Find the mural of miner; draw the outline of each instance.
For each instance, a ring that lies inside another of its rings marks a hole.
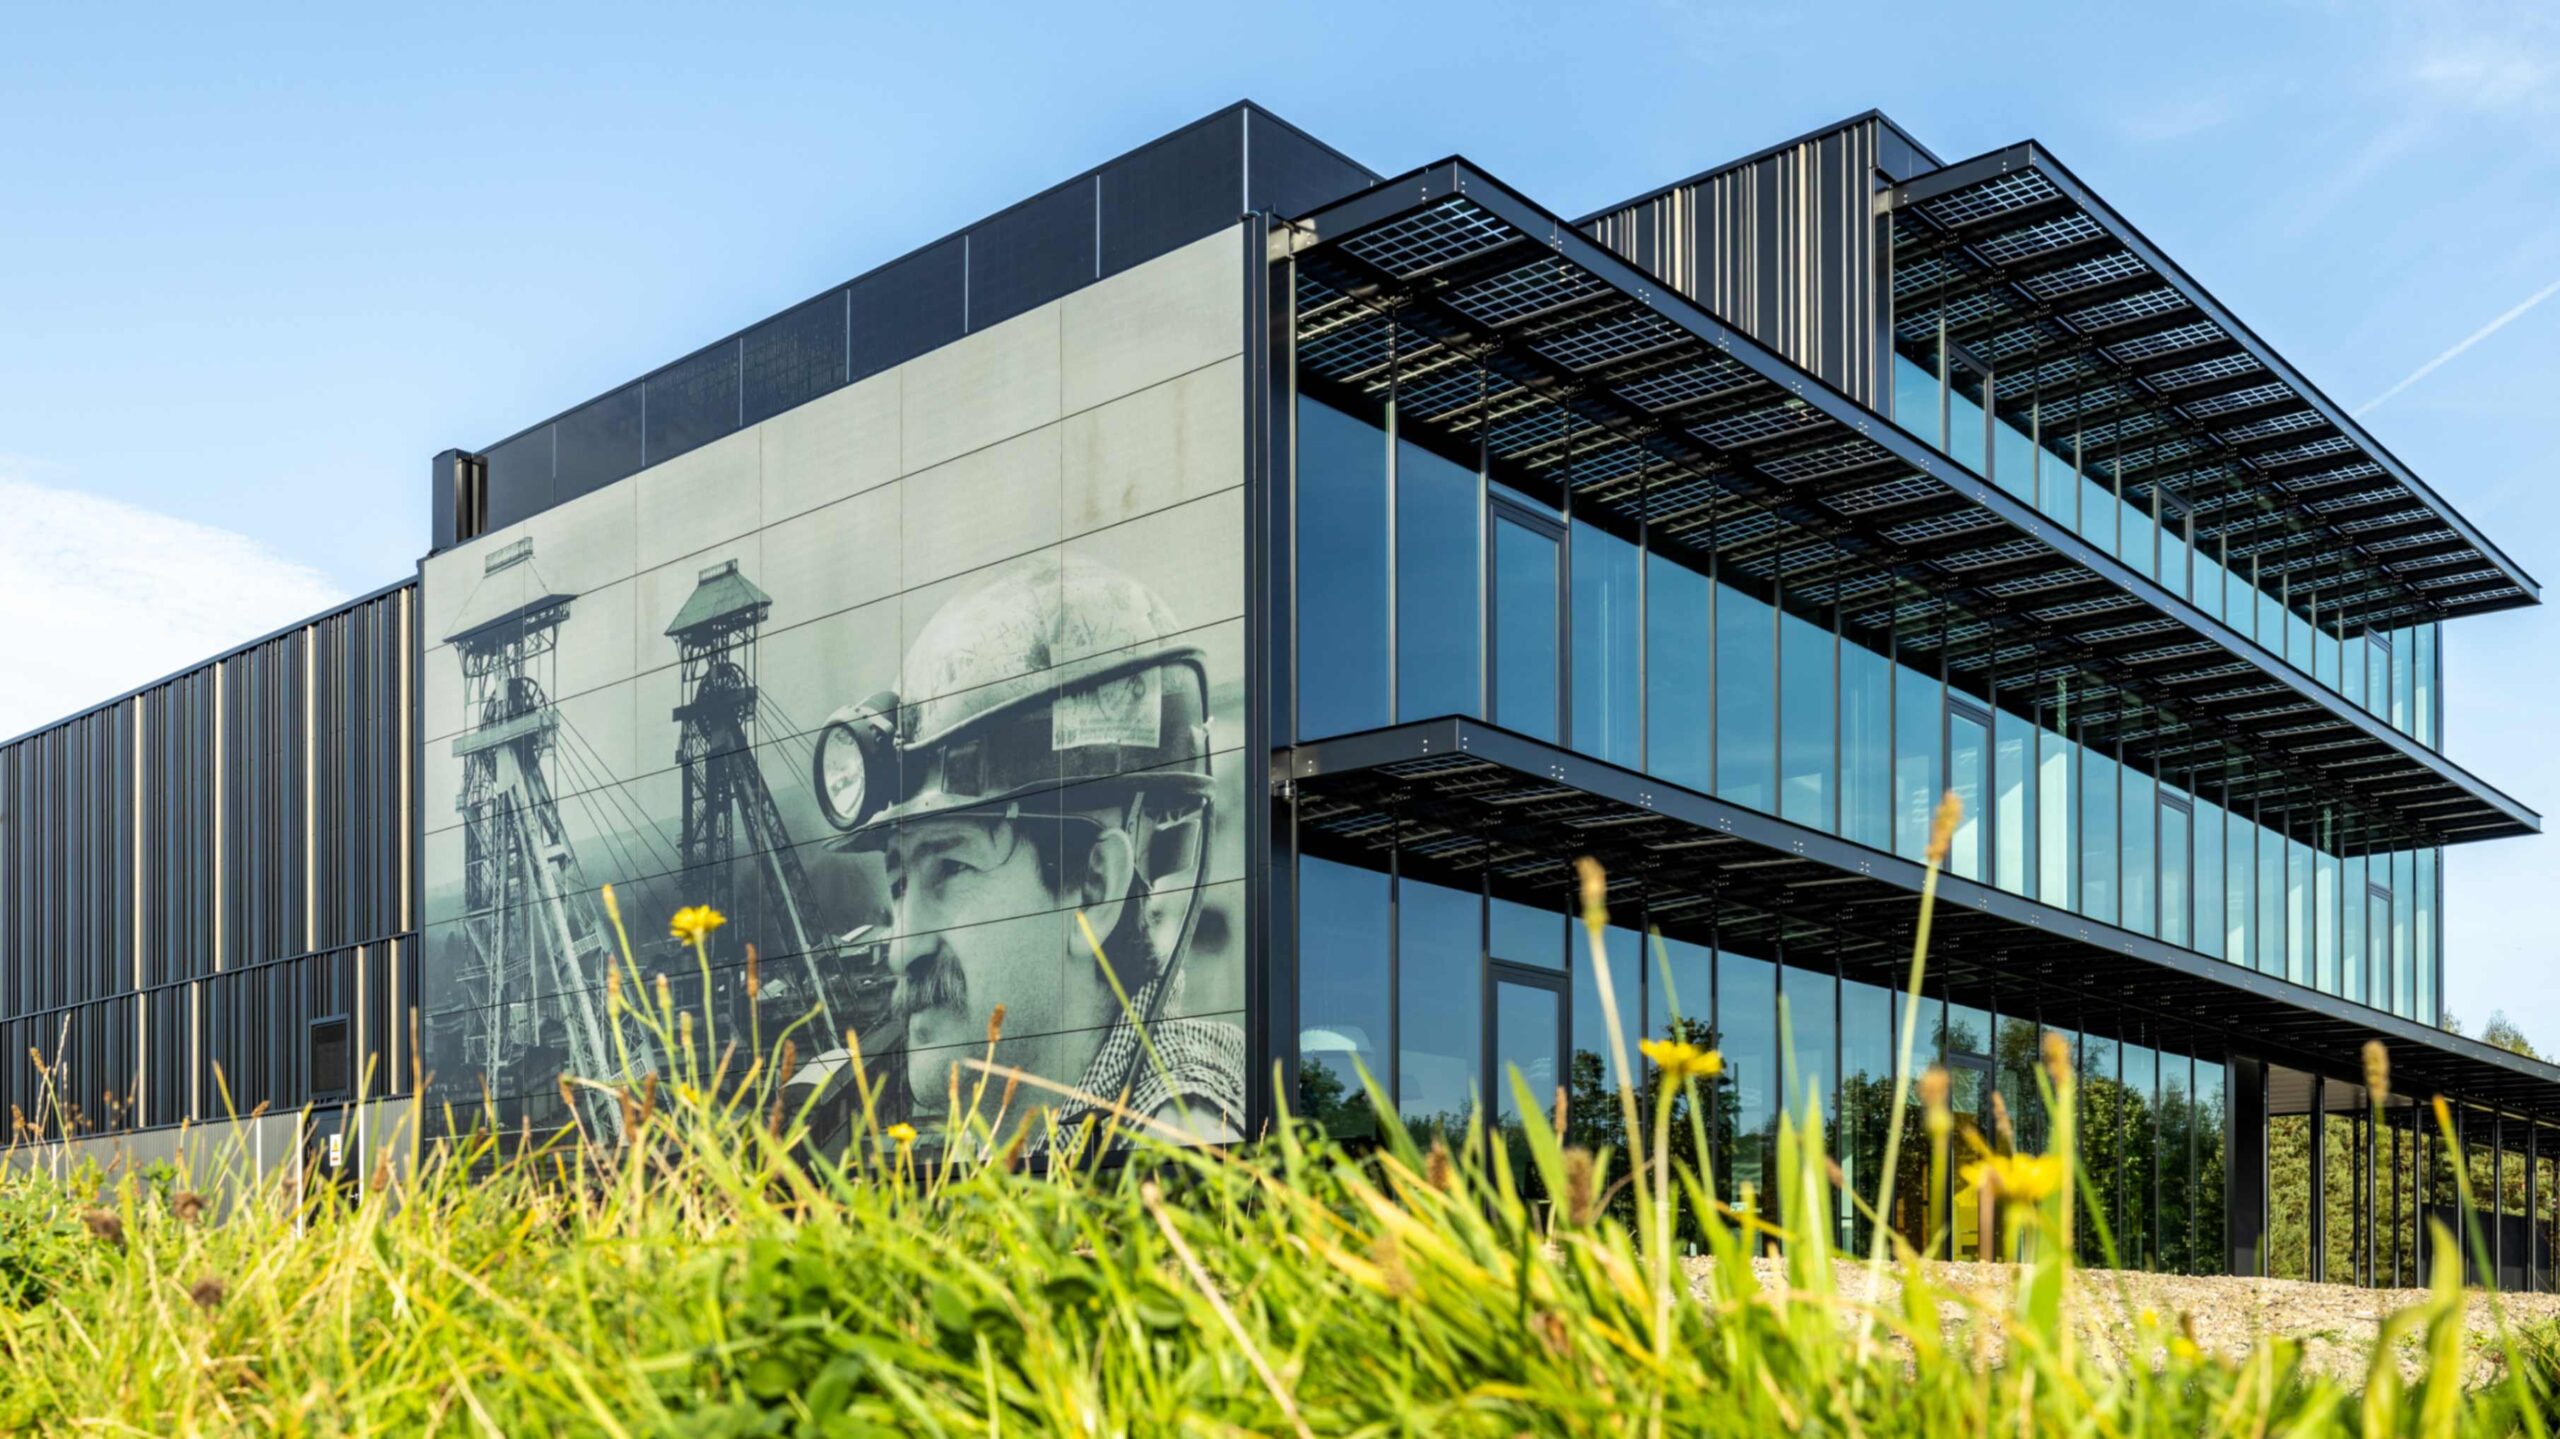
[[[997,1058],[1217,1142],[1241,1137],[1246,1039],[1233,1022],[1178,1017],[1185,956],[1195,930],[1212,810],[1208,678],[1201,649],[1178,639],[1178,619],[1156,591],[1101,562],[1051,551],[1017,561],[949,597],[915,635],[902,669],[913,703],[886,693],[836,711],[823,728],[811,762],[820,811],[839,832],[830,849],[879,855],[888,888],[892,956],[908,1116],[929,1137],[949,1113],[956,1069],[964,1106],[996,1007],[1006,1010]],[[795,1082],[842,1090],[847,1055],[821,1055]],[[840,1091],[821,1104],[820,1144],[851,1117]],[[1091,1104],[1023,1091],[1073,1126]]]

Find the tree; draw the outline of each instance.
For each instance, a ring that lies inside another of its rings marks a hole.
[[[2483,1041],[2493,1046],[2524,1057],[2538,1060],[2544,1057],[2522,1032],[2502,1011],[2494,1009],[2480,1036]]]

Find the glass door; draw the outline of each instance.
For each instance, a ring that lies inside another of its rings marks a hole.
[[[1536,1166],[1529,1161],[1523,1136],[1521,1102],[1512,1077],[1515,1071],[1534,1102],[1551,1118],[1556,1095],[1566,1083],[1564,975],[1495,961],[1488,965],[1487,1053],[1489,1061],[1485,1081],[1494,1133],[1508,1148],[1514,1174],[1525,1195],[1536,1190]]]
[[[1948,1151],[1948,1257],[1958,1261],[1976,1261],[1993,1258],[1997,1235],[1995,1203],[1988,1187],[1967,1188],[1962,1181],[1961,1170],[1980,1156],[1964,1137],[1969,1131],[1992,1143],[1994,1128],[1989,1106],[1993,1085],[1991,1068],[1986,1059],[1951,1054],[1946,1061],[1949,1079],[1949,1106],[1955,1124]]]
[[[1560,739],[1560,628],[1559,575],[1563,533],[1556,521],[1496,500],[1489,529],[1491,667],[1489,709],[1496,725],[1550,743]]]

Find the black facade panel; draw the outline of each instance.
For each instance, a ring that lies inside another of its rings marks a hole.
[[[739,344],[734,338],[709,347],[648,377],[645,381],[646,442],[640,457],[644,464],[656,465],[732,432],[739,427]]]
[[[739,422],[750,426],[846,384],[847,354],[846,293],[838,289],[752,327],[740,337],[742,396]]]
[[[553,425],[545,425],[492,447],[487,453],[488,525],[498,529],[550,508],[554,502],[554,463],[556,444]]]
[[[1155,142],[1104,168],[1100,175],[1101,274],[1114,274],[1234,223],[1241,211],[1244,192],[1244,111],[1218,114]]]
[[[556,421],[557,453],[553,503],[562,503],[638,471],[642,462],[643,385],[634,383],[591,402]]]
[[[1248,179],[1243,200],[1244,208],[1290,217],[1300,215],[1373,184],[1381,177],[1294,127],[1257,108],[1244,107],[1246,168]]]
[[[407,797],[414,787],[407,727],[413,587],[372,596],[0,747],[0,1038],[0,1105],[25,1133],[54,1136],[214,1118],[224,1113],[217,1073],[249,1107],[298,1105],[308,1096],[292,1063],[253,1049],[282,1042],[317,1002],[364,1015],[364,1043],[379,1049],[394,1042],[395,985],[414,986],[406,949],[391,942],[410,913]]]
[[[971,331],[981,330],[1056,299],[1096,278],[1096,238],[1095,179],[1085,178],[1050,190],[985,221],[968,235],[967,324]]]
[[[965,329],[966,271],[963,238],[955,236],[901,259],[852,283],[849,287],[849,380],[858,380],[893,367],[961,336]]]

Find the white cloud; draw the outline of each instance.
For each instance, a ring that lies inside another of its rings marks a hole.
[[[2227,97],[2206,96],[2164,103],[2124,114],[2118,122],[2128,138],[2140,143],[2163,143],[2183,139],[2221,126],[2232,118],[2235,110]]]
[[[164,675],[345,599],[344,588],[312,568],[286,560],[244,535],[79,491],[0,475],[0,632],[10,636],[9,682],[0,688],[0,736],[15,735]]]

